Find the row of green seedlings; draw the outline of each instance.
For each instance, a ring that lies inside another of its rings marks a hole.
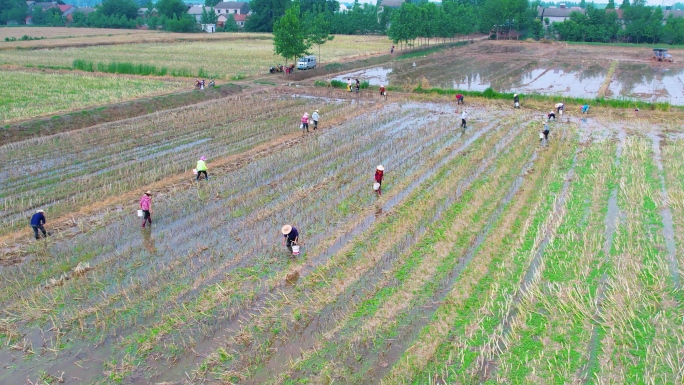
[[[677,247],[677,251],[681,249],[680,245],[684,244],[684,214],[683,198],[684,196],[684,186],[679,182],[683,180],[684,170],[682,167],[684,160],[682,157],[682,139],[669,139],[663,143],[662,152],[662,157],[668,161],[663,162],[666,188],[668,192],[670,208],[671,208],[675,231],[675,240]],[[678,251],[676,254],[678,266],[684,266],[684,254]]]
[[[394,248],[394,244],[408,234],[414,233],[421,227],[419,223],[444,200],[449,196],[461,178],[472,173],[476,166],[470,164],[466,158],[459,157],[449,162],[426,181],[408,197],[406,201],[391,211],[394,215],[389,215],[376,222],[370,230],[357,237],[354,242],[346,245],[324,264],[304,277],[303,282],[285,296],[275,299],[267,305],[264,316],[242,327],[237,335],[250,335],[244,346],[236,345],[231,348],[225,347],[227,351],[242,351],[250,346],[259,351],[266,352],[273,342],[272,328],[268,325],[278,324],[278,335],[292,332],[293,323],[304,324],[327,305],[331,303],[378,262],[385,253]],[[244,363],[222,362],[212,355],[199,369],[198,376],[205,376],[210,370],[219,373],[230,370],[231,364],[247,367],[260,363],[261,358],[242,357]],[[504,134],[500,132],[492,136],[478,139],[468,147],[472,152],[474,158],[489,151],[485,144],[501,138]],[[294,319],[283,319],[283,314],[297,314]],[[387,235],[379,242],[380,234],[392,234],[394,239],[388,239]],[[415,239],[409,236],[407,246]]]
[[[43,271],[37,271],[33,274],[25,275],[27,274],[20,274],[20,276],[29,277],[33,278],[34,277],[41,277],[46,275],[53,275],[57,272],[53,270],[46,273]],[[27,284],[30,286],[35,284],[35,280],[31,279],[33,280],[29,280]],[[23,267],[26,268],[26,267],[27,266]]]
[[[415,380],[419,383],[434,383],[438,376],[434,376],[435,367],[444,365],[444,352],[436,354],[437,349],[451,348],[456,336],[460,336],[461,330],[458,321],[462,320],[464,326],[473,321],[473,306],[479,303],[486,287],[494,282],[493,273],[494,267],[507,262],[507,257],[520,241],[522,235],[531,228],[530,218],[534,218],[535,210],[541,210],[539,202],[545,196],[539,192],[548,191],[548,186],[555,181],[549,176],[560,160],[567,152],[559,151],[557,143],[553,151],[543,151],[537,156],[534,169],[525,171],[521,187],[500,217],[495,220],[491,230],[473,252],[477,252],[477,260],[470,263],[471,268],[464,269],[454,280],[452,289],[413,343],[396,363],[382,382],[387,383],[409,383]],[[449,352],[448,360],[452,357]],[[432,364],[426,368],[427,363]],[[440,371],[441,377],[445,377]]]
[[[320,258],[321,257],[316,257],[316,260],[314,261],[307,266],[307,268],[311,268],[312,267],[312,263],[313,263],[313,266],[315,266],[324,261],[325,260],[321,261]],[[371,215],[372,217],[372,214]]]
[[[626,143],[623,154],[624,160],[620,168],[618,202],[625,215],[625,222],[620,224],[616,231],[614,242],[616,252],[614,257],[615,275],[609,278],[606,298],[603,302],[601,324],[605,331],[598,346],[598,361],[601,365],[594,375],[597,382],[602,378],[613,378],[620,382],[644,382],[648,379],[660,383],[677,383],[681,381],[681,354],[678,350],[683,338],[681,331],[681,291],[673,290],[674,284],[668,267],[662,221],[658,204],[660,185],[657,168],[653,160],[653,151],[650,141],[642,137],[629,137]]]
[[[646,102],[639,100],[627,99],[585,98],[581,98],[561,96],[555,96],[540,94],[521,94],[518,95],[523,102],[525,99],[544,102],[551,104],[562,102],[567,104],[596,106],[597,107],[638,109],[664,111],[670,111],[678,107],[670,105],[670,102]],[[442,95],[450,95],[463,94],[464,96],[477,97],[488,99],[510,100],[512,102],[514,94],[496,91],[489,87],[483,91],[460,90],[436,88],[431,88],[425,89],[419,86],[412,90],[413,92],[430,94],[431,93]]]
[[[530,181],[534,188],[515,201],[511,214],[503,218],[500,223],[507,224],[500,233],[493,231],[490,236],[491,240],[484,241],[477,269],[466,270],[455,283],[455,287],[433,315],[428,325],[422,330],[414,343],[397,362],[387,377],[388,383],[403,382],[425,383],[437,377],[454,381],[459,378],[470,380],[466,373],[470,367],[476,363],[478,357],[477,346],[487,343],[491,330],[501,323],[505,315],[496,310],[508,301],[507,297],[513,293],[531,260],[531,255],[536,248],[540,232],[547,221],[556,196],[560,192],[564,178],[572,162],[571,155],[574,148],[566,143],[552,142],[550,150],[541,152]]]
[[[486,373],[489,377],[517,382],[539,379],[545,382],[577,382],[588,357],[588,347],[593,331],[592,318],[595,313],[594,304],[601,278],[608,268],[603,251],[606,216],[611,187],[616,184],[613,177],[615,148],[612,142],[599,142],[592,145],[583,152],[575,169],[572,191],[567,200],[567,212],[553,239],[546,248],[539,269],[539,280],[528,289],[529,295],[515,308],[516,314],[506,338],[505,347],[497,353],[499,362],[497,373]],[[550,341],[543,345],[540,341]]]
[[[188,77],[209,78],[222,78],[222,76],[215,74],[210,74],[201,67],[195,72],[185,68],[178,68],[169,70],[167,67],[157,67],[154,65],[138,63],[122,62],[115,61],[106,63],[102,62],[97,62],[81,59],[75,59],[72,64],[72,69],[88,72],[96,72],[122,74],[147,76],[151,75],[156,76]]]
[[[426,236],[407,253],[407,260],[395,273],[393,278],[371,296],[364,299],[353,313],[332,331],[326,332],[324,341],[313,351],[305,352],[305,358],[297,363],[293,378],[314,376],[313,381],[323,380],[328,376],[334,379],[346,378],[356,381],[377,376],[399,356],[392,352],[398,349],[403,352],[405,342],[411,341],[412,332],[431,306],[439,291],[448,287],[449,275],[456,271],[466,253],[481,231],[485,231],[489,217],[493,215],[523,166],[529,159],[534,146],[527,137],[527,146],[517,141],[499,154],[490,174],[479,176],[466,194],[448,209],[443,219],[433,224]],[[360,361],[352,358],[363,357]],[[325,370],[320,372],[322,366]]]
[[[26,277],[30,276],[33,277],[39,276],[40,277],[41,277],[45,276],[45,272],[43,271],[39,272],[35,272],[39,275],[29,275],[21,274]],[[283,168],[285,165],[279,162],[274,162],[276,159],[270,159],[270,161],[275,163],[273,164],[280,164]],[[51,271],[47,274],[54,274],[58,272],[52,271]],[[178,207],[187,207],[187,204],[183,205]],[[295,174],[296,177],[299,174]],[[193,211],[190,212],[194,212],[194,208],[193,207]],[[29,283],[30,286],[33,283]],[[29,281],[32,282],[34,281]]]
[[[227,290],[238,295],[247,289],[255,288],[260,289],[258,279],[270,279],[275,273],[282,273],[283,269],[276,264],[266,267],[267,263],[260,267],[254,271],[259,271],[259,277],[255,277],[255,282],[243,282],[237,281],[231,277],[220,277],[222,281],[216,283],[216,287],[212,288],[210,287],[207,294],[211,297],[216,295],[215,291],[218,286],[220,291]],[[196,306],[206,307],[197,321],[212,323],[217,319],[230,319],[234,311],[239,310],[250,301],[239,303],[231,303],[230,306],[225,306],[225,302],[201,298],[201,300],[196,304],[184,306],[184,309],[189,309],[189,311]],[[359,189],[363,192],[362,196],[353,199],[347,198],[337,206],[333,203],[329,205],[333,213],[343,212],[344,210],[335,209],[348,204],[344,201],[351,202],[358,205],[360,203],[368,209],[372,209],[372,202],[375,200],[370,198],[375,198],[369,195],[370,190],[368,186],[369,177],[363,175],[353,181],[352,185],[356,185],[354,194],[358,194]],[[325,228],[329,228],[337,223],[341,223],[349,219],[349,216],[338,218],[334,218],[330,221],[331,212],[325,212],[323,216],[312,221],[306,218],[304,222],[311,224],[321,222],[328,223],[327,226],[324,226],[318,231],[325,232]],[[408,163],[412,162],[421,163],[415,159],[419,154],[407,157],[400,152],[396,154],[400,158],[388,158],[393,159],[392,164],[401,165],[401,162],[405,161]],[[368,159],[364,163],[369,163],[368,160],[373,161],[372,159],[377,153],[377,148],[369,150]],[[306,206],[312,206],[313,212],[324,211],[320,207],[302,202]],[[331,199],[316,199],[314,195],[314,199],[318,202],[331,202]],[[353,164],[349,167],[345,167],[345,169],[358,169],[358,161],[357,164]],[[316,234],[306,234],[306,239],[310,239],[311,235],[316,236]],[[312,214],[306,214],[308,210],[298,210],[309,216]],[[223,270],[226,266],[219,266],[219,270]],[[268,284],[263,286],[267,289],[272,285]],[[241,255],[245,252],[240,251],[235,254]],[[390,154],[387,150],[379,152]],[[387,191],[392,194],[393,187]],[[177,327],[169,328],[175,330],[179,325],[174,325]],[[267,219],[266,222],[273,222],[273,220]],[[235,264],[232,260],[226,263]],[[321,166],[325,165],[325,162],[320,162]],[[215,325],[207,325],[207,327],[215,327]],[[401,158],[410,158],[407,160],[401,160]],[[294,213],[295,218],[298,214]],[[188,329],[192,326],[187,325]],[[277,281],[283,278],[275,279]],[[240,298],[240,300],[244,299],[245,297]],[[141,353],[147,354],[146,351]],[[396,172],[400,172],[399,168]],[[183,326],[181,330],[187,326]],[[197,285],[194,283],[193,287]],[[351,214],[353,217],[353,211]]]
[[[112,153],[108,157],[113,164],[104,167],[94,159],[90,162],[91,168],[76,169],[72,172],[66,174],[54,174],[33,184],[39,184],[44,188],[20,189],[25,191],[13,192],[19,196],[8,197],[13,205],[10,210],[16,212],[14,216],[8,217],[5,221],[14,221],[22,219],[16,216],[35,207],[48,204],[53,207],[52,215],[56,216],[73,210],[76,204],[87,202],[94,198],[99,198],[127,191],[135,186],[139,186],[192,167],[201,150],[218,157],[240,152],[276,137],[291,130],[287,124],[287,117],[278,117],[274,119],[260,119],[258,124],[243,120],[224,126],[217,126],[209,132],[203,132],[197,136],[178,142],[156,139],[162,145],[151,145],[147,149],[147,155],[141,156],[148,161],[140,161],[140,154],[129,154],[129,161],[122,164],[118,154]],[[139,151],[133,142],[128,145],[135,153]],[[78,192],[73,189],[83,185],[83,190]],[[79,180],[78,184],[71,183],[75,177]],[[63,199],[66,207],[59,207]],[[210,137],[211,133],[216,133],[214,138]],[[224,140],[231,144],[227,147]],[[61,183],[55,186],[55,181]]]
[[[133,296],[134,293],[129,293],[130,296]],[[76,296],[82,297],[84,296],[80,294]],[[109,291],[108,289],[107,291]]]

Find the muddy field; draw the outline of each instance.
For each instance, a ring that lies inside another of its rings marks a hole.
[[[681,50],[671,50],[676,63],[662,63],[651,61],[652,52],[651,48],[568,45],[560,43],[548,44],[521,42],[499,42],[485,41],[441,53],[410,60],[398,60],[388,65],[336,76],[339,80],[351,77],[369,81],[373,86],[382,84],[410,88],[419,85],[452,89],[483,91],[490,87],[496,91],[555,95],[571,97],[599,97],[604,84],[609,86],[602,96],[619,99],[636,99],[651,102],[667,102],[673,105],[684,105],[684,66],[679,59],[684,60]],[[616,67],[612,71],[608,71],[612,64]]]
[[[445,98],[391,94],[387,102],[366,91],[354,96],[340,90],[274,87],[63,133],[0,146],[0,186],[3,248],[0,269],[0,383],[189,384],[404,383],[641,383],[678,384],[684,380],[681,273],[684,232],[684,136],[678,112],[630,115],[606,109],[552,123],[549,141],[539,141],[541,109],[526,106],[518,111],[501,102],[469,102],[468,128],[462,130],[456,107]],[[45,209],[52,238],[33,242],[25,225],[36,208]],[[300,230],[303,254],[295,257],[286,252],[279,229],[288,222]],[[142,230],[136,212],[142,191],[153,189],[153,226]],[[320,109],[321,130],[303,135],[298,126],[302,112]],[[208,156],[209,181],[195,182],[191,170],[200,155]],[[372,191],[373,171],[379,163],[386,168],[381,197]]]

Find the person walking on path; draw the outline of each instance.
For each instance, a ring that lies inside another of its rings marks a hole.
[[[454,97],[456,97],[457,105],[460,104],[464,104],[464,95],[462,94],[458,94]]]
[[[374,178],[378,188],[376,190],[377,195],[380,196],[381,194],[381,189],[382,181],[384,174],[384,166],[382,165],[378,165],[376,169]]]
[[[47,233],[44,227],[46,220],[43,209],[39,209],[32,217],[30,222],[30,226],[32,227],[36,241],[40,239],[39,232],[39,229],[42,233],[44,238],[47,238]]]
[[[152,211],[151,206],[151,196],[152,194],[150,190],[147,190],[142,196],[140,200],[140,207],[143,212],[142,228],[145,228],[148,220],[151,226],[152,223],[151,216]]]
[[[514,98],[514,108],[520,108],[519,99],[519,95],[516,93],[513,98]]]
[[[197,161],[196,170],[197,170],[197,174],[196,181],[199,181],[200,175],[204,174],[205,179],[208,181],[207,167],[205,162],[206,158],[205,156],[201,156],[200,160]]]
[[[357,79],[355,79],[355,91],[358,93],[360,90],[360,82],[357,77]]]
[[[348,83],[347,88],[349,92],[352,92],[352,82],[351,78],[348,78],[348,82],[346,83]]]
[[[309,130],[309,116],[308,112],[305,112],[301,119],[301,127],[303,134],[304,132],[305,129],[308,134]]]
[[[284,225],[281,229],[281,233],[283,234],[284,240],[283,242],[291,254],[293,251],[292,246],[297,245],[299,240],[298,237],[298,230],[291,225]]]
[[[381,98],[384,97],[386,101],[387,98],[386,89],[384,85],[381,85],[379,89],[380,94]]]
[[[314,124],[313,130],[316,130],[317,128],[320,117],[318,108],[317,108],[311,116],[311,118]]]
[[[390,51],[391,54],[395,53],[394,52],[395,47],[396,46],[392,45]]]
[[[548,144],[548,137],[550,130],[549,131],[549,126],[547,122],[543,122],[543,128],[542,132],[544,137],[544,139]]]
[[[464,130],[465,130],[467,126],[467,122],[468,110],[466,109],[467,110],[463,110],[461,114],[461,120],[462,120],[461,124],[461,128]]]

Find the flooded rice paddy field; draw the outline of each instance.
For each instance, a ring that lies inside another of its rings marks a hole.
[[[490,87],[496,91],[517,93],[554,95],[577,98],[592,98],[600,96],[599,92],[609,74],[611,63],[616,60],[616,68],[610,77],[609,87],[604,94],[607,98],[641,100],[649,102],[665,102],[675,105],[684,105],[684,66],[680,63],[658,63],[650,60],[652,53],[650,48],[584,46],[512,42],[482,42],[417,59],[397,60],[387,65],[340,75],[334,79],[343,80],[350,77],[368,81],[372,85],[384,84],[412,89],[420,84],[425,88],[433,87],[474,91],[483,91]],[[678,50],[673,50],[672,54],[679,58]]]
[[[683,264],[684,202],[684,138],[675,122],[642,116],[623,121],[608,114],[551,124],[550,141],[539,143],[539,111],[513,110],[496,104],[471,105],[467,130],[460,129],[460,117],[450,103],[401,100],[378,101],[368,92],[355,99],[340,91],[314,91],[301,95],[283,91],[208,102],[200,105],[2,147],[9,160],[27,153],[25,165],[33,180],[52,179],[50,186],[32,185],[38,196],[64,195],[45,211],[67,210],[132,194],[129,203],[94,220],[76,223],[74,233],[63,231],[46,241],[28,243],[17,263],[0,267],[0,355],[2,383],[40,382],[149,384],[288,383],[508,383],[681,382],[682,298],[679,275]],[[154,180],[172,186],[154,191],[152,228],[143,230],[135,213],[139,194]],[[287,222],[301,230],[302,254],[294,258],[285,251],[279,229]],[[302,136],[296,123],[302,110],[321,109],[322,131]],[[210,181],[197,184],[188,181],[196,157],[207,155]],[[74,199],[91,183],[98,187],[121,182],[120,189]],[[25,187],[11,171],[4,171],[6,197]],[[381,197],[371,190],[376,164],[386,166]],[[7,208],[7,215],[25,218],[29,209]]]

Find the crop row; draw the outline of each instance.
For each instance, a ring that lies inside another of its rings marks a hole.
[[[258,280],[280,273],[290,264],[276,248],[278,223],[293,221],[304,230],[303,237],[314,245],[330,236],[324,229],[344,223],[360,211],[372,208],[374,199],[369,188],[373,167],[379,161],[388,162],[388,185],[384,194],[392,196],[395,189],[418,177],[418,170],[437,154],[443,154],[461,136],[460,131],[452,131],[457,122],[443,118],[428,129],[421,125],[424,110],[416,108],[399,110],[390,106],[380,113],[355,120],[275,154],[259,159],[226,175],[211,176],[210,183],[197,189],[172,193],[156,202],[155,234],[131,232],[138,221],[127,216],[108,225],[77,236],[72,242],[53,244],[48,256],[36,255],[19,268],[9,270],[2,283],[16,288],[5,293],[3,304],[12,311],[15,326],[30,340],[45,329],[56,329],[64,334],[47,343],[51,348],[69,351],[82,344],[77,336],[82,334],[90,339],[111,344],[115,335],[125,335],[142,325],[151,325],[150,330],[161,330],[153,324],[163,325],[171,315],[161,309],[178,311],[183,307],[201,308],[216,290],[227,282],[235,285],[235,302],[226,302],[214,313],[229,318],[231,307],[250,297],[249,290],[262,290]],[[34,286],[87,260],[94,269],[84,278],[75,279],[47,290]],[[198,216],[197,212],[221,213],[210,217]],[[183,300],[183,306],[175,306],[177,299]],[[332,204],[321,207],[323,202]]]

